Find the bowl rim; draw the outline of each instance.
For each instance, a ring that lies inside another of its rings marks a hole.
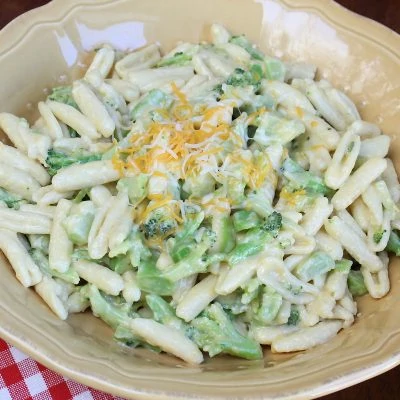
[[[378,22],[349,10],[333,0],[326,0],[322,2],[318,0],[272,0],[283,5],[286,9],[301,10],[316,14],[332,24],[378,45],[393,57],[400,60],[400,34]],[[50,2],[21,14],[6,25],[0,31],[0,58],[5,57],[20,40],[39,25],[59,23],[65,19],[76,9],[82,6],[104,5],[116,0],[64,0],[51,0]],[[33,343],[26,343],[11,330],[6,329],[0,325],[0,337],[50,369],[69,378],[82,383],[88,386],[120,396],[128,396],[135,395],[137,399],[161,399],[170,400],[175,393],[149,392],[131,388],[129,393],[106,381],[102,382],[97,379],[70,367],[61,365],[42,355],[40,348],[36,348]],[[315,398],[344,389],[384,373],[400,364],[400,351],[363,368],[357,369],[344,376],[338,376],[331,381],[317,386],[311,385],[297,393],[284,393],[278,398],[290,400]],[[357,23],[351,26],[343,24],[342,20],[351,20]],[[368,35],[364,35],[364,31],[369,31]],[[385,40],[379,42],[376,37]],[[252,399],[251,393],[247,398]],[[7,36],[8,42],[4,40]],[[248,0],[238,0],[243,2]]]

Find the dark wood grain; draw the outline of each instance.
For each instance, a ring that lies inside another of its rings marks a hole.
[[[331,395],[323,397],[323,400],[391,400],[400,399],[400,367],[398,367],[382,375],[352,387]],[[400,0],[338,0],[338,2],[351,10],[375,20],[383,24],[400,33]],[[48,0],[0,0],[0,28],[20,14],[30,9],[46,4]]]

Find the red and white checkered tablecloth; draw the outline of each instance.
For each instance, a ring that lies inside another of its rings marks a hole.
[[[27,356],[19,350],[0,339],[0,400],[122,400],[124,399],[107,394],[80,384],[62,376],[48,369]]]

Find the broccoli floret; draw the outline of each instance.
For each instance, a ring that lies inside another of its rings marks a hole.
[[[52,89],[52,93],[48,96],[48,100],[54,101],[66,104],[75,108],[79,110],[79,108],[72,95],[72,87],[70,86],[60,86]]]
[[[226,81],[226,85],[246,87],[247,86],[255,86],[257,90],[263,77],[263,72],[262,67],[258,64],[253,64],[247,72],[241,68],[236,68],[232,74],[228,78]]]
[[[26,203],[26,201],[19,196],[10,193],[4,189],[0,187],[0,202],[2,202],[6,204],[8,208],[12,208],[16,210],[20,209],[20,205]]]
[[[224,311],[220,304],[214,303],[206,308],[199,317],[195,318],[191,323],[193,329],[193,339],[197,344],[201,348],[208,353],[212,357],[220,353],[226,353],[235,356],[251,360],[256,359],[261,359],[263,355],[261,347],[258,343],[240,334],[229,317]]]
[[[290,325],[294,326],[298,324],[300,319],[300,314],[298,309],[296,306],[292,306],[291,309],[289,318],[287,324]]]
[[[282,226],[282,215],[278,212],[274,211],[272,214],[267,217],[265,222],[262,226],[262,229],[268,232],[275,238],[277,237],[280,230]]]
[[[58,151],[53,150],[49,150],[48,155],[46,159],[46,163],[48,166],[48,172],[52,177],[57,173],[59,169],[66,167],[73,164],[82,164],[90,162],[99,160],[102,158],[102,154],[96,154],[86,153],[82,151],[70,154],[68,154]]]
[[[160,207],[151,212],[149,216],[145,222],[139,227],[147,240],[156,236],[160,236],[164,238],[174,233],[177,227],[177,223],[175,219],[171,216],[171,210],[167,207]]]

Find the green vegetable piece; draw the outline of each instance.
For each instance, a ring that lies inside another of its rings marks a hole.
[[[350,271],[351,267],[353,263],[352,261],[346,259],[342,259],[342,260],[336,262],[335,265],[335,271],[341,272],[345,274],[348,274]]]
[[[363,276],[361,272],[362,271],[358,271],[352,270],[349,273],[347,282],[350,293],[355,297],[362,296],[369,292],[368,291],[367,287],[365,285]]]
[[[300,319],[300,315],[299,311],[297,307],[292,305],[290,315],[287,324],[293,326],[297,325],[298,324]]]
[[[48,96],[48,100],[54,101],[66,104],[75,108],[79,110],[79,108],[73,97],[72,92],[72,86],[60,86],[52,89],[52,93]]]
[[[6,204],[8,208],[11,208],[17,210],[20,208],[20,205],[26,203],[24,199],[19,196],[10,193],[4,189],[0,187],[0,202],[2,202]]]
[[[110,258],[106,255],[100,259],[93,259],[89,256],[88,249],[86,248],[80,247],[76,247],[78,248],[75,248],[72,254],[72,263],[76,262],[80,260],[85,260],[101,264],[102,265],[110,265]]]
[[[93,204],[91,201],[85,201],[78,204],[73,205],[69,214],[62,223],[64,228],[65,229],[70,240],[74,243],[79,245],[83,245],[88,243],[88,238],[90,229],[94,219],[94,215]]]
[[[282,173],[284,177],[288,179],[293,187],[299,189],[305,189],[306,193],[311,196],[316,195],[324,195],[329,196],[332,194],[332,190],[326,186],[321,178],[315,175],[308,171],[306,171],[297,163],[293,159],[287,158],[284,162],[282,166]]]
[[[151,212],[144,223],[141,225],[141,229],[146,239],[148,239],[157,236],[161,236],[164,238],[174,233],[174,232],[177,227],[177,223],[172,214],[170,208],[166,207],[159,207]]]
[[[201,349],[209,353],[210,358],[220,353],[225,353],[250,360],[261,359],[263,355],[261,347],[258,343],[251,339],[242,335],[237,331],[229,317],[218,303],[214,303],[206,308],[203,312],[200,317],[195,318],[191,323],[193,329],[193,339]]]
[[[49,263],[48,257],[41,250],[32,248],[29,251],[29,253],[37,266],[38,266],[42,273],[50,277],[58,278],[70,283],[75,284],[75,285],[79,283],[80,279],[78,274],[73,268],[69,268],[66,272],[62,273],[59,272],[50,268]]]
[[[83,201],[84,198],[89,194],[90,190],[90,188],[86,188],[81,190],[80,190],[72,201],[77,204]]]
[[[131,269],[132,269],[132,266],[130,258],[128,255],[119,255],[110,259],[110,267],[111,269],[119,274],[122,274]]]
[[[138,175],[131,177],[122,178],[118,181],[117,186],[117,190],[120,192],[127,192],[129,199],[131,204],[138,204],[147,196],[148,190],[147,186],[149,178],[146,174],[139,174]]]
[[[149,250],[143,243],[142,235],[138,232],[135,226],[126,239],[119,245],[115,247],[109,252],[109,256],[112,258],[122,255],[128,255],[130,260],[131,265],[133,268],[137,268],[142,260],[148,259],[151,255]]]
[[[124,344],[127,346],[134,348],[139,347],[143,347],[156,352],[159,353],[161,352],[161,349],[155,346],[153,346],[144,341],[140,338],[133,334],[133,333],[128,327],[121,323],[116,329],[114,333],[114,340],[115,340]]]
[[[268,189],[265,187],[261,187],[260,189],[251,191],[248,195],[246,199],[243,204],[246,209],[256,212],[259,216],[263,218],[267,218],[273,211],[272,204],[267,200],[269,197]]]
[[[328,254],[323,252],[318,251],[311,254],[308,258],[303,261],[295,268],[295,272],[298,277],[303,280],[307,282],[312,280],[318,276],[326,273],[335,268],[335,263],[333,259]]]
[[[267,57],[265,60],[266,78],[270,80],[275,80],[283,82],[285,77],[286,69],[284,63],[278,59],[277,58]]]
[[[231,218],[228,216],[219,214],[215,214],[212,219],[212,231],[216,234],[216,238],[215,242],[212,247],[212,253],[227,253],[233,249],[235,245],[235,234]]]
[[[168,296],[173,294],[174,290],[174,283],[168,279],[157,269],[156,264],[154,259],[150,259],[141,262],[138,269],[137,278],[137,282],[140,289],[148,293],[157,294],[161,296]]]
[[[89,285],[88,296],[93,314],[101,319],[115,330],[118,326],[122,324],[126,325],[130,318],[131,318],[135,315],[131,311],[131,307],[119,297],[105,295],[101,293],[97,287],[93,285]]]
[[[203,174],[188,176],[182,186],[182,188],[186,193],[190,194],[194,197],[202,197],[210,193],[214,192],[216,183],[213,177],[208,173]]]
[[[169,108],[172,102],[172,98],[162,91],[158,89],[153,89],[148,92],[136,105],[131,112],[131,116],[132,120],[136,120],[150,115],[150,112],[160,108]]]
[[[400,256],[400,237],[398,233],[398,231],[392,230],[390,234],[389,240],[387,245],[386,247],[386,251],[393,253],[397,256]]]
[[[228,177],[228,178],[226,182],[227,193],[227,197],[232,200],[232,204],[235,205],[239,205],[245,200],[245,196],[244,194],[246,186],[246,184],[243,180],[235,178],[236,177]]]
[[[174,246],[171,250],[170,254],[174,262],[177,262],[188,256],[192,249],[194,244],[194,240],[193,236],[194,234],[200,226],[204,219],[204,212],[195,213],[187,214],[186,220],[181,230],[176,234]]]
[[[226,83],[227,85],[236,86],[243,86],[256,85],[258,82],[254,80],[252,75],[250,71],[246,71],[240,68],[236,68],[232,74],[227,78]]]
[[[385,232],[385,230],[381,230],[376,232],[373,234],[373,239],[374,243],[378,244],[381,241],[383,236]]]
[[[268,111],[260,115],[256,121],[258,126],[253,139],[260,145],[267,146],[274,144],[279,144],[283,145],[287,144],[297,137],[305,132],[305,125],[299,120],[288,119],[277,112],[273,111]]]
[[[73,164],[82,164],[90,162],[99,160],[102,158],[101,154],[96,154],[86,153],[82,151],[70,154],[62,153],[64,152],[56,151],[51,149],[48,153],[46,160],[48,167],[48,172],[52,177],[57,173],[59,169],[67,167]]]
[[[206,272],[209,265],[224,257],[219,254],[212,256],[208,256],[205,254],[215,242],[215,234],[209,231],[206,231],[202,238],[201,242],[198,244],[193,246],[193,248],[189,255],[182,259],[178,262],[170,266],[164,271],[162,276],[172,282],[176,282],[181,279],[197,273],[202,273]]]
[[[34,234],[30,234],[29,233],[28,238],[31,248],[37,249],[41,251],[46,255],[48,255],[49,245],[50,235]]]
[[[241,210],[234,213],[232,218],[233,220],[233,224],[236,231],[237,232],[257,227],[261,225],[261,218],[253,211]]]
[[[276,317],[278,313],[283,301],[282,296],[278,293],[271,287],[266,286],[263,291],[260,304],[256,316],[257,320],[262,324],[268,324],[272,322]]]
[[[176,52],[173,56],[166,58],[162,59],[157,65],[157,67],[163,67],[175,65],[176,66],[180,66],[185,65],[191,61],[192,59],[192,55],[186,53],[180,52]]]
[[[230,40],[230,42],[239,46],[245,49],[251,56],[254,59],[262,61],[264,60],[264,54],[259,50],[251,44],[245,36],[246,35],[241,35],[239,36],[233,36]]]
[[[228,255],[227,260],[230,266],[235,265],[249,257],[255,255],[259,253],[263,250],[265,246],[265,242],[259,241],[261,242],[256,242],[240,243],[236,245],[232,252]]]
[[[268,216],[265,223],[263,224],[262,229],[268,232],[272,235],[272,237],[276,238],[282,226],[282,215],[278,212],[274,211],[273,213]]]
[[[179,318],[176,315],[174,308],[169,304],[161,297],[154,294],[150,294],[146,296],[146,300],[147,304],[152,311],[155,320],[161,323],[175,328],[179,330],[185,331],[187,329],[187,325]]]

